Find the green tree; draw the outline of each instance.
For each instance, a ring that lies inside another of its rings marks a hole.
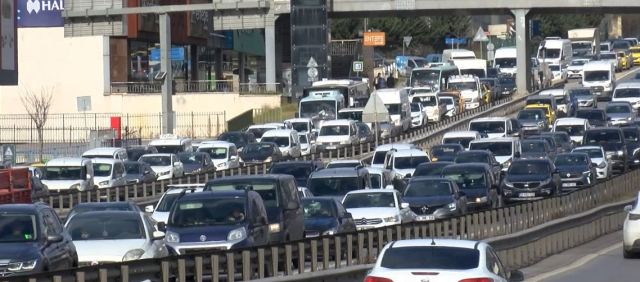
[[[542,38],[553,36],[558,36],[563,38],[567,38],[567,31],[572,29],[581,28],[595,27],[599,26],[605,15],[603,14],[578,14],[574,15],[538,15],[533,18],[541,20],[541,26]]]

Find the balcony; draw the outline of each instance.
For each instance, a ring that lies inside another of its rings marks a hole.
[[[236,93],[248,95],[253,94],[282,94],[282,87],[280,83],[238,83],[231,80],[198,80],[196,81],[174,81],[175,94],[198,94],[214,93],[218,94],[223,93]],[[113,82],[111,85],[111,94],[133,94],[137,95],[154,94],[160,94],[162,89],[162,84],[158,82]]]

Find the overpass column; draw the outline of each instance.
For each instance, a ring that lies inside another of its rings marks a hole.
[[[266,87],[266,91],[276,91],[276,55],[275,32],[275,19],[273,20],[268,20],[265,29],[265,55]]]
[[[510,11],[514,14],[516,43],[517,57],[517,73],[516,78],[517,94],[526,94],[531,92],[532,88],[531,59],[530,32],[529,17],[528,18],[529,9],[514,9]]]

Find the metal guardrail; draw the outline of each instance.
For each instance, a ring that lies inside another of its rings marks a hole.
[[[620,217],[615,215],[616,208],[621,213],[623,204],[606,205],[640,189],[635,183],[640,177],[640,170],[635,170],[588,188],[575,191],[569,194],[465,215],[431,222],[417,222],[375,229],[363,230],[351,233],[317,237],[259,247],[185,255],[109,264],[31,275],[29,281],[76,281],[80,282],[99,281],[167,281],[174,278],[185,282],[187,277],[194,277],[198,282],[204,276],[211,275],[213,282],[224,280],[231,281],[235,279],[250,280],[282,275],[286,276],[318,272],[315,276],[323,276],[322,270],[346,268],[357,265],[365,265],[375,262],[378,253],[387,243],[401,239],[424,238],[455,238],[473,240],[486,240],[495,247],[502,261],[510,268],[526,266],[553,254],[620,227]],[[612,218],[599,220],[603,213]],[[293,262],[304,267],[294,268],[293,264],[284,262]],[[591,210],[598,207],[602,209]]]

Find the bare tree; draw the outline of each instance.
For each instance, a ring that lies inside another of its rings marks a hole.
[[[27,86],[22,89],[20,98],[29,116],[36,128],[39,147],[39,158],[42,162],[44,145],[43,134],[43,130],[48,118],[49,111],[54,97],[54,87],[48,88],[42,87],[38,93],[34,91],[29,87]]]

